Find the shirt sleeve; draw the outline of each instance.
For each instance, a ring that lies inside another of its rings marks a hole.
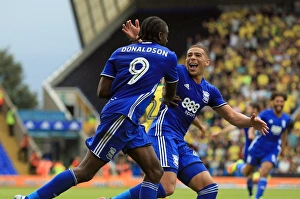
[[[218,108],[227,104],[227,103],[223,98],[222,94],[221,93],[216,87],[212,86],[210,90],[210,94],[207,95],[210,95],[209,99],[210,99],[208,104],[211,108],[216,109],[214,108]],[[204,94],[205,96],[205,93]]]
[[[115,78],[117,71],[114,63],[115,57],[115,53],[113,53],[106,63],[106,65],[104,67],[103,71],[101,72],[101,76],[105,76],[113,78]]]
[[[167,65],[170,66],[169,69],[165,75],[165,81],[169,83],[173,83],[178,81],[179,77],[178,79],[177,65],[177,61],[178,63],[177,57],[175,53],[171,53],[173,54],[170,54],[170,59]]]

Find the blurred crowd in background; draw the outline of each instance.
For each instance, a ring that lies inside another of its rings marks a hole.
[[[194,44],[201,44],[208,47],[210,52],[211,65],[206,69],[205,78],[219,89],[227,103],[238,111],[244,113],[248,102],[258,102],[262,110],[271,106],[269,99],[272,91],[284,91],[289,95],[284,107],[284,112],[291,114],[300,106],[300,18],[299,13],[286,12],[279,8],[268,5],[264,7],[223,7],[224,11],[219,18],[206,20],[199,24],[207,30],[207,35],[196,34],[187,38],[187,48]],[[220,131],[229,124],[210,108],[204,108],[199,116],[200,120],[207,129],[206,136],[201,135],[199,130],[192,125],[186,136],[186,141],[199,155],[213,176],[227,176],[226,168],[233,162],[243,157],[243,147],[245,138],[243,129],[235,129],[226,134],[211,136],[214,132]],[[288,131],[288,147],[281,153],[279,161],[272,175],[300,176],[300,120],[295,118],[295,123]],[[107,177],[111,175],[132,176],[138,177],[144,175],[138,165],[128,156],[120,153],[98,173]],[[63,167],[60,163],[55,162],[48,166],[48,173],[55,164],[61,169],[74,166],[79,163],[79,157],[70,160],[70,164]],[[52,169],[52,174],[57,172]],[[94,132],[88,132],[90,136]]]

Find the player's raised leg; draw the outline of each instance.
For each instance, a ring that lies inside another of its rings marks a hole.
[[[67,190],[73,186],[77,185],[78,183],[85,182],[91,180],[96,173],[102,166],[107,163],[98,158],[90,151],[88,151],[85,157],[78,167],[64,171],[55,176],[53,179],[37,190],[26,196],[16,195],[13,199],[50,199],[55,197],[59,195]]]
[[[144,179],[140,186],[139,194],[139,198],[150,198],[157,198],[158,188],[159,190],[160,184],[160,180],[163,175],[163,170],[152,146],[150,144],[149,146],[136,148],[128,151],[128,153],[133,160],[140,166],[143,171],[145,175]],[[127,191],[126,195],[127,194],[129,196]]]

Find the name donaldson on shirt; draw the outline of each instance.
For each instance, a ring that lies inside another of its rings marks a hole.
[[[121,52],[141,52],[152,53],[161,55],[167,57],[168,55],[168,51],[163,50],[158,48],[146,47],[141,47],[132,46],[128,47],[125,47],[121,48]]]

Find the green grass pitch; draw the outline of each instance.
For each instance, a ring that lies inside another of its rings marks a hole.
[[[110,197],[122,192],[126,188],[71,188],[71,189],[57,197],[57,199],[96,199],[101,196]],[[300,189],[267,189],[264,195],[264,199],[280,199],[284,198],[289,199],[300,199]],[[220,189],[217,199],[248,199],[247,191],[243,189]],[[14,194],[29,194],[36,189],[30,188],[16,188],[0,187],[0,199],[13,199]],[[178,188],[173,195],[168,198],[173,199],[196,199],[196,194],[192,191],[190,189],[186,189]]]

